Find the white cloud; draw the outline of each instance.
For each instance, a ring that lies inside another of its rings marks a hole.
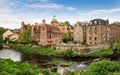
[[[93,10],[87,13],[90,14],[106,14],[113,13],[120,12],[120,8],[115,8],[117,9],[112,9],[106,10],[102,9],[98,10]]]
[[[39,22],[40,24],[42,19],[46,19],[49,24],[52,19],[52,16],[55,15],[57,16],[58,21],[70,21],[71,24],[73,24],[77,22],[77,21],[81,21],[88,20],[88,21],[92,19],[97,18],[110,19],[110,22],[116,21],[120,21],[120,8],[111,9],[107,10],[105,9],[93,10],[87,11],[89,10],[83,11],[85,10],[79,10],[73,7],[69,6],[69,7],[64,5],[53,3],[49,3],[49,1],[48,0],[33,0],[35,1],[40,1],[37,3],[38,4],[30,2],[33,4],[25,3],[23,3],[19,1],[13,0],[15,1],[9,0],[0,0],[0,27],[13,28],[11,29],[16,28],[20,28],[20,25],[21,21],[25,21],[25,23],[28,23],[33,24],[35,22]],[[10,7],[13,6],[14,8]],[[8,4],[6,5],[3,4]],[[32,1],[34,1],[32,0],[30,0]],[[44,8],[44,12],[43,10]],[[35,9],[37,10],[34,10]]]
[[[72,10],[70,11],[74,10],[78,10],[76,8],[72,7],[67,7],[66,6],[67,10]]]
[[[42,3],[38,3],[40,4],[34,4],[26,5],[26,7],[37,9],[59,9],[63,8],[63,5],[56,4],[54,3],[44,3],[46,4]]]
[[[48,2],[48,0],[39,0],[42,2]]]

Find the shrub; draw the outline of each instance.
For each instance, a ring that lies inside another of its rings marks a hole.
[[[77,56],[77,53],[76,53],[71,50],[67,50],[63,52],[63,56],[71,58],[73,58]]]
[[[94,62],[89,65],[87,69],[83,74],[84,75],[115,75],[116,72],[118,72],[119,74],[120,70],[120,64],[118,62],[107,60],[101,60],[103,61]]]
[[[48,70],[39,68],[40,67],[35,66],[31,66],[30,64],[22,62],[15,62],[9,59],[0,59],[0,75],[39,75],[40,73],[46,75],[60,75],[58,73],[54,73]]]
[[[108,55],[112,55],[113,53],[112,49],[108,48],[110,49],[107,49],[95,52],[89,54],[88,56],[95,57],[100,57]]]

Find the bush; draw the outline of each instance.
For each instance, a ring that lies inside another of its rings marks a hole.
[[[77,53],[76,53],[71,50],[67,50],[63,52],[63,56],[71,58],[73,58],[77,56]]]
[[[116,75],[116,71],[118,74],[120,71],[120,64],[118,62],[107,60],[101,60],[103,61],[94,62],[89,65],[87,69],[82,75]]]
[[[28,63],[18,62],[13,62],[12,60],[8,59],[0,59],[0,75],[39,75],[40,73],[46,75],[60,75],[58,73],[54,73],[49,71],[50,70],[42,69],[40,68],[36,66],[37,67],[29,65]]]
[[[108,48],[110,49],[107,49],[95,52],[89,54],[88,56],[95,57],[100,57],[110,55],[114,54],[113,53],[112,49]]]
[[[38,75],[40,71],[40,68],[36,67],[34,67],[26,63],[18,62],[13,62],[12,60],[8,59],[4,60],[6,59],[0,59],[0,75]],[[39,72],[38,70],[39,68]]]
[[[58,56],[63,56],[71,58],[73,58],[77,56],[77,53],[76,53],[71,50],[67,50],[63,52],[55,50],[51,48],[47,48],[37,47],[33,47],[28,45],[16,44],[11,44],[10,47],[18,51],[32,53],[44,55],[48,55],[49,57],[49,55]]]
[[[25,52],[38,54],[45,55],[54,55],[61,54],[61,52],[55,50],[50,48],[46,48],[38,47],[33,47],[28,45],[16,44],[11,44],[10,47],[18,51]]]

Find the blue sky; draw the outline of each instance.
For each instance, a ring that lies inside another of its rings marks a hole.
[[[119,21],[120,23],[120,0],[0,0],[0,27],[13,28],[20,28],[20,25],[21,21],[25,21],[26,25],[27,23],[34,24],[36,22],[41,23],[42,18],[43,19],[47,19],[46,20],[49,24],[53,17],[53,15],[56,15],[56,17],[59,22],[64,21],[71,21],[69,22],[73,25],[78,21],[82,21],[82,22],[86,20],[88,21],[92,19],[99,18],[105,19],[109,19],[110,23],[117,21]]]

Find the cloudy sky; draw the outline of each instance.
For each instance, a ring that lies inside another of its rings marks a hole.
[[[22,20],[23,21],[27,24],[28,23],[34,24],[36,22],[41,23],[42,18],[43,19],[47,19],[46,20],[49,24],[53,17],[53,15],[56,15],[56,17],[59,22],[64,21],[70,21],[71,24],[73,24],[77,22],[78,21],[83,21],[88,20],[88,21],[95,18],[109,19],[111,23],[115,21],[119,21],[120,23],[120,0],[0,0],[0,27],[10,28],[14,29],[15,28],[20,28],[20,24]]]

